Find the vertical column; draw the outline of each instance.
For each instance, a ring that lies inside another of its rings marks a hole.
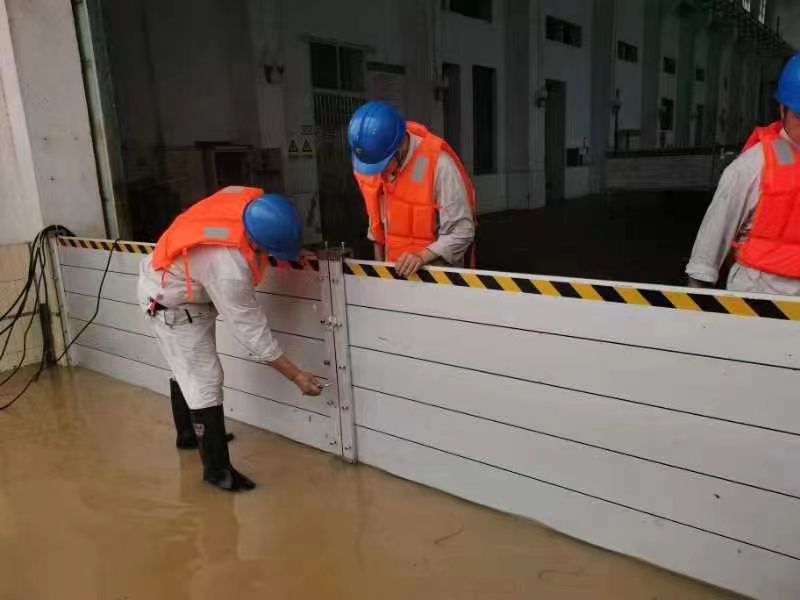
[[[590,193],[597,193],[603,190],[604,184],[604,170],[606,155],[608,150],[614,82],[614,29],[616,0],[594,0],[593,5],[592,47],[591,109],[590,174]]]
[[[642,62],[642,97],[641,132],[642,148],[653,148],[657,146],[660,77],[661,71],[661,39],[662,13],[661,0],[644,0],[644,44]]]
[[[132,228],[128,204],[124,169],[113,89],[112,76],[101,0],[73,0],[73,8],[83,69],[83,76],[88,106],[100,188],[104,210],[107,236],[111,238],[132,239]]]
[[[721,25],[713,22],[707,29],[708,41],[706,72],[706,89],[704,130],[702,136],[703,145],[710,146],[715,144],[717,127],[719,116],[719,91],[721,80],[721,63],[723,38]]]
[[[6,8],[6,0],[0,0],[0,86],[3,92],[0,96],[0,183],[2,190],[0,197],[0,207],[3,217],[0,221],[0,244],[6,245],[27,242],[43,227],[43,220],[39,203],[32,151],[30,145],[21,88],[8,15]]]
[[[687,10],[680,14],[679,45],[677,71],[676,117],[676,133],[675,141],[677,146],[684,146],[690,143],[691,122],[693,111],[695,73],[695,38],[697,17],[694,12]]]
[[[64,0],[5,0],[2,18],[12,48],[13,64],[6,64],[3,82],[17,80],[11,87],[17,87],[22,106],[17,105],[15,119],[23,119],[27,129],[27,145],[19,138],[24,135],[21,122],[15,125],[19,147],[26,146],[24,160],[33,164],[24,167],[29,176],[34,171],[35,187],[26,182],[26,211],[39,212],[30,205],[37,202],[44,224],[62,223],[82,235],[97,237],[105,236],[105,227],[80,60],[71,3]]]
[[[529,0],[506,0],[504,8],[505,44],[505,125],[505,165],[501,165],[501,170],[506,172],[507,209],[527,209],[530,201],[529,172],[529,139],[530,132],[529,121],[531,114],[529,103],[532,71],[530,67],[530,55],[528,51],[531,34],[529,26]]]
[[[326,341],[332,363],[330,371],[331,375],[329,383],[335,387],[328,393],[328,405],[333,409],[331,415],[331,451],[341,456],[349,462],[356,462],[357,458],[352,386],[349,339],[345,291],[344,264],[345,250],[326,250],[320,254],[320,278],[322,293],[322,301],[329,314],[321,321],[326,335]]]
[[[529,192],[528,208],[537,208],[545,206],[545,107],[543,94],[545,89],[544,62],[544,49],[545,25],[544,21],[543,0],[530,0],[528,13],[529,21],[529,65],[530,71],[528,103],[529,108],[528,135],[528,154]]]

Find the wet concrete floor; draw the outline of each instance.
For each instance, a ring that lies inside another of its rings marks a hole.
[[[461,600],[530,599],[545,600],[723,600],[735,596],[570,539],[527,520],[495,512],[363,466],[353,467],[322,453],[239,423],[228,424],[237,437],[231,448],[235,464],[261,485],[253,493],[228,495],[201,483],[198,454],[176,451],[167,399],[88,371],[63,369],[51,372],[10,410],[0,414],[0,600],[100,599],[105,600],[201,599],[352,600],[370,599]]]

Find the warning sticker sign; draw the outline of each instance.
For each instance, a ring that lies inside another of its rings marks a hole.
[[[313,155],[313,147],[310,138],[305,138],[301,150],[301,154],[305,156],[309,156]]]
[[[297,142],[295,139],[291,139],[289,143],[288,150],[289,155],[292,156],[296,156],[299,154],[299,150]]]

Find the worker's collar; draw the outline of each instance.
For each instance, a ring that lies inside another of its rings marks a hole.
[[[800,143],[796,142],[790,138],[789,134],[788,133],[784,127],[782,127],[780,132],[780,136],[791,144],[800,151]]]
[[[393,178],[385,178],[389,181],[393,181],[400,172],[403,171],[410,162],[412,157],[420,143],[422,138],[409,132],[408,134],[408,148],[402,163],[398,168]]]

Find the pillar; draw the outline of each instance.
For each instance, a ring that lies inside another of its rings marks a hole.
[[[530,196],[528,171],[529,167],[529,121],[531,113],[529,104],[531,77],[529,46],[531,34],[529,26],[530,0],[506,0],[504,8],[505,42],[505,165],[501,165],[501,171],[506,172],[506,205],[508,209],[520,209],[529,208]]]
[[[614,77],[615,55],[614,48],[615,0],[594,0],[593,5],[592,46],[591,122],[589,159],[590,165],[590,179],[589,184],[591,193],[599,193],[604,187],[604,172],[606,156],[608,149],[612,102],[614,98]]]
[[[642,56],[642,100],[641,123],[641,143],[643,148],[656,148],[657,142],[659,103],[659,94],[661,69],[661,39],[662,13],[661,0],[644,0],[644,44]]]
[[[528,208],[538,208],[545,205],[545,106],[540,100],[541,92],[545,89],[544,68],[544,55],[545,21],[543,0],[530,0],[528,14],[529,32],[529,57],[530,79],[528,99],[529,112],[528,129],[528,174],[529,178],[528,191],[529,197]]]
[[[695,58],[696,32],[698,21],[697,15],[693,11],[685,10],[680,16],[679,48],[677,70],[676,121],[675,141],[677,146],[684,146],[690,143],[691,122],[693,111],[695,79]]]
[[[0,111],[0,210],[0,243],[7,244],[30,240],[44,224],[62,224],[83,236],[104,237],[106,232],[100,195],[89,120],[71,4],[68,0],[0,0],[0,81],[3,91],[4,110]]]
[[[719,115],[719,91],[721,84],[721,61],[723,37],[720,23],[712,23],[708,28],[708,49],[706,69],[706,88],[704,129],[702,140],[704,145],[710,146],[715,144]]]

